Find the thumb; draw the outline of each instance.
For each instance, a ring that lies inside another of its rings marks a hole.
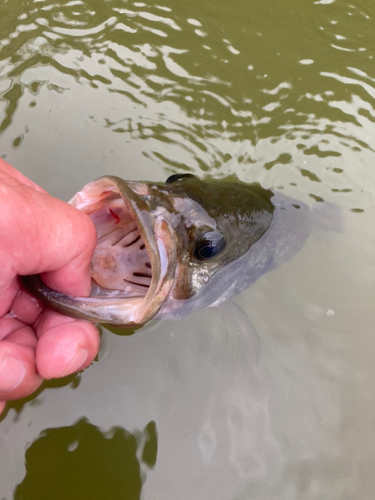
[[[74,296],[88,296],[91,290],[91,277],[89,271],[89,265],[95,248],[96,240],[96,229],[90,218],[85,214],[67,204],[63,207],[62,217],[65,212],[69,212],[71,222],[71,226],[67,232],[66,237],[66,245],[70,247],[65,258],[60,261],[62,265],[55,270],[41,273],[41,277],[45,284],[54,290]],[[63,221],[60,226],[63,228],[67,221]],[[54,244],[52,240],[51,244],[52,248]],[[67,260],[65,264],[63,262]]]
[[[89,264],[92,257],[96,242],[96,231],[94,225],[88,216],[70,205],[50,195],[22,182],[14,177],[0,171],[0,190],[2,194],[0,209],[0,253],[4,264],[0,270],[0,284],[12,280],[12,274],[24,275],[37,274],[42,274],[42,278],[49,287],[60,292],[76,296],[88,295],[91,287],[89,271]]]

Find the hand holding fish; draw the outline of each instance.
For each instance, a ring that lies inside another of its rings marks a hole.
[[[174,320],[208,307],[218,306],[246,289],[266,272],[289,260],[301,247],[309,232],[311,215],[309,207],[272,190],[262,188],[258,183],[248,184],[237,181],[204,180],[188,173],[172,174],[164,183],[129,181],[113,176],[101,177],[87,184],[67,204],[52,197],[6,163],[0,162],[0,352],[0,413],[6,400],[21,398],[33,392],[45,378],[62,377],[84,368],[91,363],[99,348],[98,332],[92,323],[104,323],[131,327],[143,325],[153,319]],[[19,284],[18,276],[29,291],[31,296]]]
[[[0,307],[0,414],[6,401],[22,398],[34,392],[45,379],[62,377],[87,367],[98,353],[99,337],[96,327],[90,322],[73,319],[46,307],[20,287],[17,276],[42,273],[43,280],[53,289],[75,296],[88,296],[91,284],[88,268],[96,242],[95,227],[87,216],[71,206],[51,196],[4,161],[0,160]]]

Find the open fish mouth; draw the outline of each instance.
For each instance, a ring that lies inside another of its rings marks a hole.
[[[125,298],[136,297],[145,297],[150,288],[152,280],[151,249],[146,248],[146,241],[139,227],[141,226],[133,214],[129,204],[120,193],[116,185],[98,184],[87,186],[85,190],[74,197],[71,203],[77,208],[87,213],[94,223],[97,233],[97,243],[90,267],[91,275],[95,285],[93,291],[96,296],[120,296]]]
[[[28,278],[29,283],[40,298],[64,313],[99,322],[104,322],[116,325],[141,325],[153,318],[166,300],[173,285],[176,266],[176,245],[173,240],[175,234],[163,216],[153,209],[153,203],[147,183],[125,181],[114,176],[100,178],[88,184],[71,199],[70,204],[87,214],[95,225],[98,238],[94,254],[90,266],[90,271],[92,278],[92,289],[90,297],[79,297],[75,298],[50,290],[36,277]]]

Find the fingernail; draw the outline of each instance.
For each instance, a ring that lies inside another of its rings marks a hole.
[[[84,365],[88,357],[89,353],[85,348],[79,347],[78,347],[75,355],[71,360],[64,370],[59,374],[59,377],[63,377],[80,370]]]
[[[5,394],[15,389],[23,382],[26,372],[26,368],[23,362],[17,359],[10,355],[5,354],[3,358],[0,362],[0,394]]]

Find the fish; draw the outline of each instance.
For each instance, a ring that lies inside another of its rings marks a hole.
[[[24,284],[29,291],[48,306],[72,317],[117,326],[134,327],[143,325],[154,319],[175,320],[205,308],[218,306],[245,290],[265,273],[289,259],[301,248],[309,233],[310,224],[309,207],[270,189],[262,188],[259,183],[247,184],[239,181],[202,179],[192,174],[181,173],[169,176],[165,183],[151,182],[127,181],[115,176],[103,176],[89,183],[70,200],[70,204],[88,215],[96,226],[97,242],[90,266],[92,289],[89,297],[72,297],[53,290],[46,286],[37,275],[24,277]]]

